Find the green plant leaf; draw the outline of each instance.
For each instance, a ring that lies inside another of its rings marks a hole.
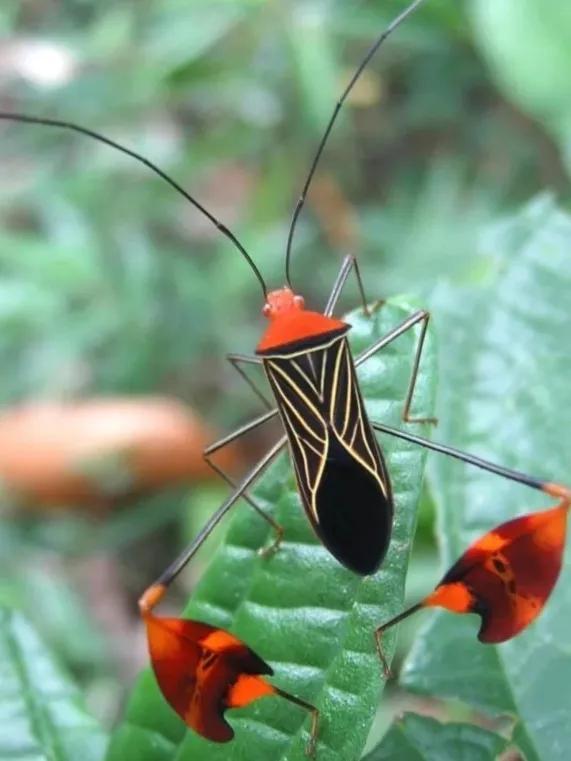
[[[60,670],[31,627],[20,614],[0,607],[0,710],[2,718],[0,722],[0,758],[27,761],[74,761],[79,758],[89,761],[98,761],[103,758],[107,739],[100,727],[84,710],[77,690]]]
[[[317,135],[321,136],[325,125],[330,117],[339,86],[339,70],[329,27],[327,22],[329,15],[326,8],[316,5],[299,6],[291,21],[284,21],[288,32],[288,39],[292,54],[293,71],[296,75],[310,126]]]
[[[395,722],[378,746],[365,757],[362,761],[392,761],[399,759],[410,761],[456,761],[460,758],[464,761],[494,761],[506,748],[508,744],[504,738],[473,724],[449,723],[441,723],[432,718],[406,713],[403,718]]]
[[[261,482],[255,492],[260,504],[274,513],[285,530],[285,542],[273,558],[261,559],[256,551],[269,539],[265,523],[246,505],[238,507],[226,537],[196,591],[187,612],[192,617],[231,629],[274,666],[276,685],[317,705],[322,714],[317,757],[325,761],[354,761],[363,748],[382,687],[381,669],[374,651],[373,628],[401,608],[424,459],[423,451],[408,444],[382,437],[397,503],[393,539],[381,572],[364,580],[340,566],[315,538],[302,511],[292,481],[290,463],[284,459]],[[108,761],[136,757],[145,761],[247,759],[251,761],[305,760],[307,718],[303,711],[277,698],[265,699],[244,710],[228,713],[237,735],[229,745],[214,745],[187,730],[162,699],[148,671],[135,688],[125,718],[111,745]],[[417,338],[408,332],[359,369],[362,392],[371,418],[399,424]],[[357,311],[350,314],[352,348],[357,354],[411,313],[410,306],[393,302],[384,305],[370,320]],[[421,415],[431,411],[434,386],[434,358],[430,344],[423,359],[414,405]],[[392,655],[393,641],[388,637],[387,650]]]
[[[505,0],[493,3],[486,0],[475,0],[471,5],[476,40],[484,54],[498,83],[509,98],[545,124],[555,136],[561,138],[568,151],[571,147],[571,97],[567,77],[571,66],[571,48],[569,41],[571,34],[571,14],[569,5],[558,0],[544,0],[540,3],[530,0]]]
[[[502,252],[503,262],[487,292],[441,292],[434,309],[440,315],[441,381],[439,439],[507,466],[551,480],[569,481],[571,450],[571,375],[569,294],[571,286],[571,217],[558,209],[550,199],[542,196],[524,208],[522,212],[493,230],[486,243]],[[514,712],[519,718],[518,737],[528,757],[554,760],[567,758],[571,740],[571,727],[568,718],[571,707],[571,650],[568,646],[568,622],[571,605],[571,579],[568,553],[558,585],[540,618],[517,638],[496,648],[476,642],[477,621],[437,614],[418,637],[403,674],[403,683],[413,690],[444,697],[457,697],[490,712]],[[439,535],[446,565],[452,562],[474,538],[510,517],[550,505],[544,495],[435,455],[429,468],[439,507]]]
[[[221,42],[223,38],[248,12],[252,12],[256,8],[257,2],[214,3],[210,2],[194,2],[191,7],[188,3],[177,0],[177,2],[159,3],[153,5],[153,14],[148,27],[149,42],[146,47],[146,54],[152,60],[153,64],[163,70],[171,69],[197,59],[212,47]]]

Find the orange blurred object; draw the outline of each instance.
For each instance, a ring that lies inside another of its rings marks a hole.
[[[0,481],[7,500],[33,507],[72,505],[104,507],[135,496],[173,486],[217,477],[202,458],[202,451],[214,438],[214,433],[182,403],[165,397],[150,396],[133,398],[112,397],[70,402],[40,402],[9,409],[0,414]],[[231,470],[240,463],[236,450],[230,446],[220,451],[217,461],[224,470]]]

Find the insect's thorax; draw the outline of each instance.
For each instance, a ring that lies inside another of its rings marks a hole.
[[[288,438],[297,437],[321,451],[326,439],[338,438],[352,454],[360,453],[360,459],[373,471],[383,471],[382,460],[375,437],[370,426],[359,387],[354,364],[346,335],[341,335],[310,349],[305,349],[285,354],[263,357],[264,368],[273,392]]]
[[[291,415],[293,405],[302,416],[306,406],[311,418],[316,415],[326,424],[334,424],[339,393],[343,396],[343,383],[357,384],[348,341],[345,335],[332,338],[314,348],[305,348],[285,354],[279,354],[263,357],[264,368],[275,396],[280,411],[289,410]]]

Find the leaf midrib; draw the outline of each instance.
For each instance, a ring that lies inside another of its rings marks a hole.
[[[35,699],[34,694],[33,682],[29,677],[22,651],[17,639],[14,635],[13,630],[14,617],[12,613],[5,614],[9,620],[9,624],[5,631],[7,646],[12,656],[11,661],[16,671],[22,686],[22,694],[34,736],[37,741],[42,740],[38,745],[38,752],[43,752],[44,738],[50,741],[50,750],[54,752],[54,758],[63,758],[63,755],[55,755],[61,748],[57,741],[57,737],[53,729],[53,725],[48,721],[40,703]],[[49,755],[44,755],[45,761],[52,761]]]

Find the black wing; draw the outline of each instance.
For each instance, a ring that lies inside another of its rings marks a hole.
[[[305,509],[316,532],[327,548],[339,561],[352,570],[363,575],[375,572],[383,560],[390,540],[393,510],[391,486],[383,459],[365,412],[347,340],[341,336],[326,345],[283,357],[268,357],[264,363],[288,437],[299,490]]]

